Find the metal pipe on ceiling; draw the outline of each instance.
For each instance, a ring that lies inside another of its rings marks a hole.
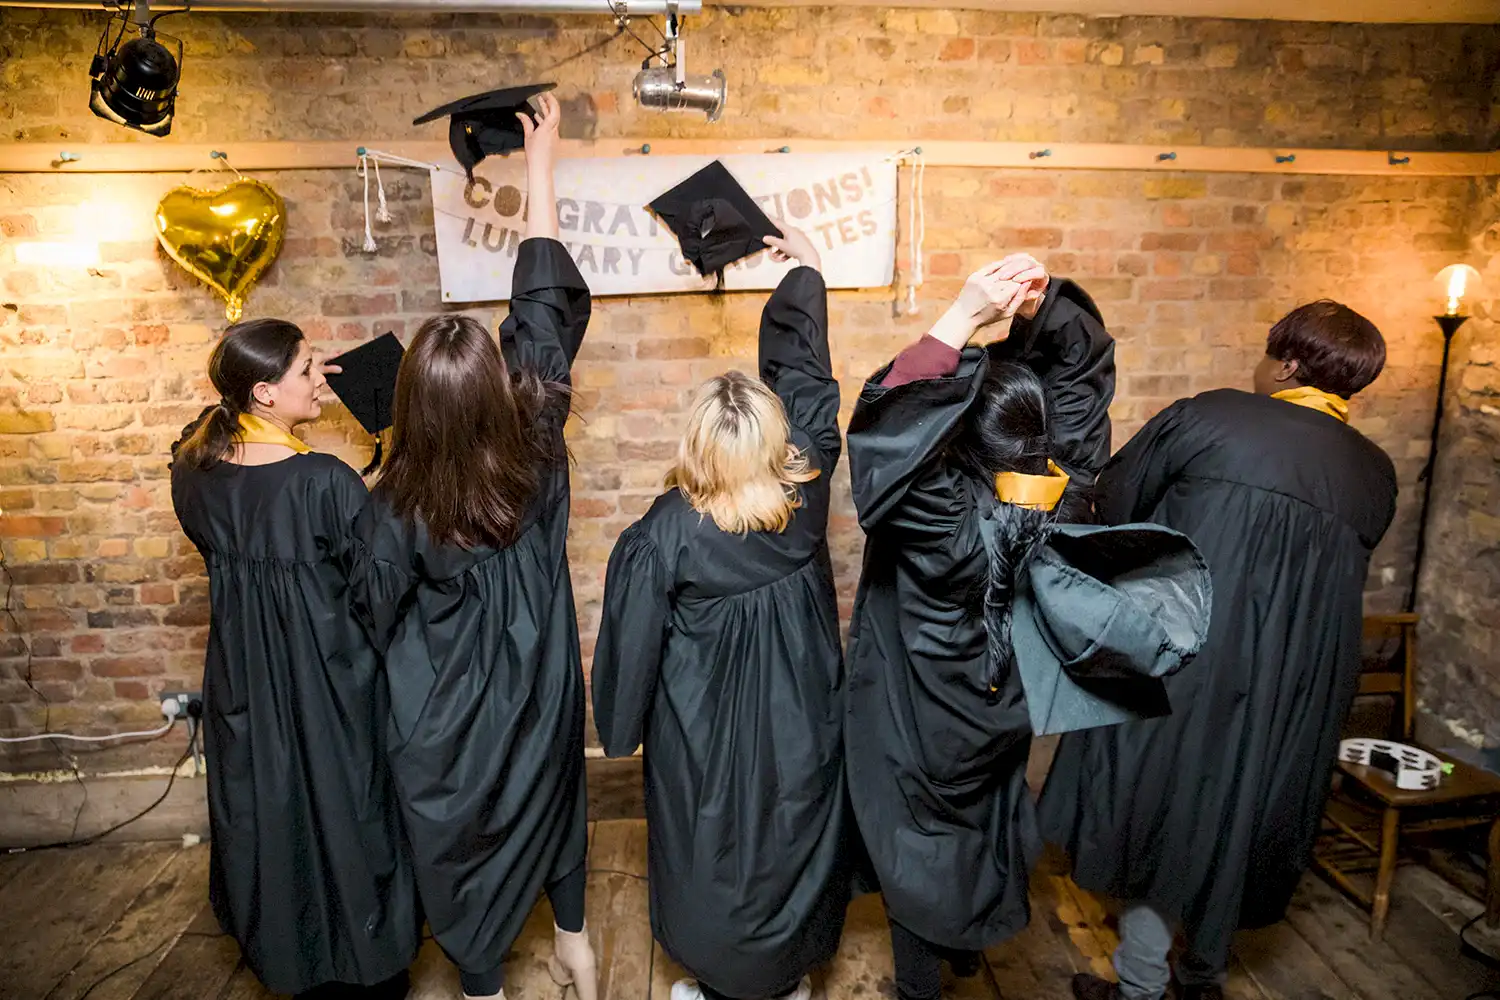
[[[151,4],[152,11],[181,10],[228,12],[277,12],[322,13],[351,12],[377,14],[410,12],[463,13],[597,14],[611,16],[618,13],[640,16],[665,15],[671,7],[679,14],[699,14],[702,9],[702,0],[630,0],[623,2],[608,0],[191,0],[185,1]],[[0,0],[0,7],[21,7],[63,9],[113,10],[118,5],[97,0]]]

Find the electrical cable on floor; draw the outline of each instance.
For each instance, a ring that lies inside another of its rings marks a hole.
[[[92,844],[134,822],[140,819],[161,805],[169,795],[179,771],[193,753],[190,745],[173,766],[166,787],[158,798],[139,812],[120,822],[88,837],[62,841],[35,846],[10,848],[8,853],[29,853],[44,850],[70,848]]]
[[[77,1000],[85,1000],[100,986],[115,976],[142,962],[154,955],[164,947],[172,943],[174,937],[163,941],[145,953],[118,966],[93,981],[86,990],[77,996]]]

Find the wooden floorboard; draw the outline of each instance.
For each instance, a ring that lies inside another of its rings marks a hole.
[[[38,855],[33,853],[19,852],[11,854],[0,854],[0,892],[4,891],[8,884],[27,868]]]
[[[1386,944],[1373,944],[1370,939],[1368,916],[1319,879],[1307,876],[1300,884],[1288,911],[1287,920],[1338,976],[1364,1000],[1456,1000],[1450,996],[1441,995]],[[1393,928],[1388,933],[1400,933]]]
[[[1477,991],[1500,989],[1500,971],[1488,967],[1463,952],[1456,932],[1411,894],[1398,887],[1393,903],[1386,943],[1444,998],[1463,998]],[[1416,874],[1409,869],[1398,873],[1398,880],[1404,882],[1408,874]]]
[[[1235,936],[1234,952],[1248,974],[1269,1000],[1363,1000],[1332,969],[1309,943],[1289,924],[1282,922],[1266,928],[1242,932]]]
[[[19,998],[43,998],[145,890],[180,848],[173,845],[134,844],[115,847],[101,845],[74,849],[80,855],[66,882],[51,884],[45,893],[23,895],[12,889],[5,897],[19,901],[18,909],[26,914],[23,934],[18,935],[0,953],[0,983],[5,983],[9,995]]]
[[[1069,938],[1070,927],[1064,915],[1072,916],[1072,910],[1064,905],[1055,880],[1045,872],[1033,877],[1031,897],[1032,915],[1028,926],[1012,938],[987,950],[985,956],[998,993],[1005,1000],[1051,1000],[1062,995],[1060,984],[1066,984],[1076,972],[1090,966]]]
[[[129,1000],[202,907],[208,875],[209,851],[206,845],[171,851],[158,872],[107,930],[81,955],[47,996],[47,1000],[79,1000],[86,992],[89,1000]]]
[[[206,899],[192,921],[134,994],[131,1000],[216,1000],[239,967],[240,953],[235,940],[221,933]]]
[[[7,905],[0,909],[0,996],[7,1000],[137,1000],[273,1000],[242,962],[235,941],[220,934],[206,903],[208,848],[116,843],[0,859],[0,882]],[[1390,927],[1383,943],[1369,941],[1368,917],[1315,877],[1306,878],[1294,898],[1287,922],[1238,935],[1226,995],[1231,1000],[1460,1000],[1479,990],[1500,988],[1500,973],[1460,953],[1456,931],[1482,907],[1428,870],[1412,867],[1398,873]],[[1117,932],[1107,904],[1073,885],[1057,867],[1044,864],[1032,879],[1032,923],[1014,937],[988,950],[982,976],[957,981],[945,972],[946,1000],[1066,1000],[1070,975],[1086,969],[1108,977]],[[602,821],[590,827],[588,920],[600,968],[600,996],[606,1000],[668,1000],[672,983],[687,974],[653,944],[649,924],[645,826],[640,821]],[[893,994],[889,934],[880,897],[871,895],[852,903],[838,956],[812,976],[816,1000],[885,1000]],[[551,910],[544,898],[530,915],[507,962],[508,1000],[577,1000],[576,991],[556,985],[546,970],[552,946]],[[414,965],[412,1000],[458,1000],[458,973],[430,939]]]
[[[646,882],[646,824],[636,820],[600,821],[596,827],[589,858],[587,912],[599,970],[599,996],[604,1000],[649,1000],[651,993],[651,966],[653,942],[649,921],[649,903]]]

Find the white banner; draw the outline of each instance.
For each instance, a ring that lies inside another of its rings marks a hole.
[[[715,158],[639,156],[603,159],[563,159],[557,164],[555,180],[561,240],[568,248],[595,296],[703,291],[714,287],[714,277],[702,277],[684,260],[675,238],[645,205]],[[772,219],[783,218],[808,234],[822,255],[824,279],[835,289],[891,285],[894,273],[897,175],[895,160],[873,153],[859,156],[844,154],[777,154],[725,156],[720,159]],[[451,168],[433,168],[431,178],[442,293],[445,301],[468,302],[508,300],[516,250],[524,235],[525,167],[523,158],[490,157],[476,167],[473,184]],[[733,290],[772,289],[794,263],[775,264],[762,252],[725,269],[725,288]]]

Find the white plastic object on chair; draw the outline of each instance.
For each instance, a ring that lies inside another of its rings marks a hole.
[[[1437,787],[1445,774],[1451,772],[1453,767],[1431,753],[1405,744],[1380,739],[1357,738],[1340,741],[1338,757],[1341,761],[1370,767],[1374,754],[1383,754],[1395,759],[1398,771],[1392,776],[1398,788],[1412,791],[1429,790]]]

